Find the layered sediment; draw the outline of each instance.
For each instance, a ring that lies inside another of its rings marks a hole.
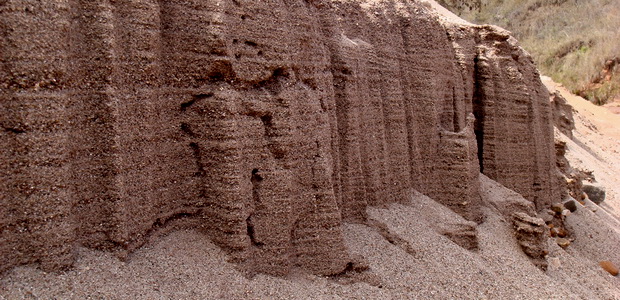
[[[524,196],[540,209],[558,200],[549,99],[531,59],[506,32],[494,27],[446,23],[420,3],[407,1],[156,1],[144,0],[104,1],[60,0],[48,1],[9,0],[0,2],[0,176],[0,271],[21,264],[39,262],[45,269],[56,270],[71,266],[78,245],[127,253],[143,244],[158,229],[184,221],[202,230],[218,245],[233,252],[252,270],[283,275],[295,264],[318,274],[337,274],[351,263],[341,237],[341,222],[366,222],[366,206],[406,200],[415,189],[447,206],[471,221],[483,221],[478,177],[481,172]]]

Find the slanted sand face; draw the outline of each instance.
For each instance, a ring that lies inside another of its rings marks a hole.
[[[483,208],[487,220],[475,228],[479,238],[478,249],[474,251],[463,248],[445,235],[446,231],[469,227],[472,223],[439,203],[421,194],[415,194],[406,202],[368,209],[369,219],[383,223],[382,227],[392,235],[388,238],[376,227],[363,224],[344,223],[342,227],[343,239],[351,254],[365,257],[368,270],[358,274],[344,274],[337,277],[317,276],[295,267],[286,277],[276,277],[260,274],[250,278],[233,263],[227,261],[230,257],[202,233],[194,230],[175,231],[136,251],[124,262],[107,252],[78,248],[79,254],[74,268],[64,273],[48,273],[33,267],[17,267],[0,279],[0,298],[13,299],[26,299],[36,297],[44,299],[85,299],[90,298],[117,299],[293,299],[443,299],[448,298],[485,299],[614,299],[620,297],[618,279],[605,271],[584,252],[571,248],[564,250],[553,243],[548,244],[551,262],[546,273],[536,267],[522,250],[514,235],[512,221],[493,205]],[[487,201],[500,204],[507,199],[516,200],[519,195],[484,177],[482,190]],[[569,215],[583,225],[593,221],[592,215]],[[578,235],[577,239],[587,239],[587,235]]]

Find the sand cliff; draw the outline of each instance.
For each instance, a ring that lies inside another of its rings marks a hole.
[[[196,227],[250,270],[282,275],[296,265],[318,274],[338,274],[352,262],[343,240],[341,222],[367,222],[367,207],[407,201],[414,189],[440,202],[469,221],[483,222],[479,171],[528,199],[540,210],[559,200],[548,95],[530,58],[503,29],[449,22],[416,1],[78,1],[44,1],[0,1],[0,204],[0,270],[39,261],[44,269],[57,270],[73,265],[77,245],[116,251],[121,256],[138,248],[153,234],[170,226]]]

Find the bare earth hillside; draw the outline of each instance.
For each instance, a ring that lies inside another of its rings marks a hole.
[[[29,1],[0,1],[0,272],[0,299],[211,299],[466,298],[513,299],[620,298],[619,280],[598,266],[605,259],[620,266],[620,221],[617,115],[610,114],[603,125],[589,121],[603,112],[577,105],[573,138],[554,131],[550,96],[529,56],[503,28],[465,23],[433,2],[354,0],[324,1]],[[609,197],[599,206],[587,200],[573,212],[549,213],[565,195],[557,165],[553,138],[566,140],[566,157],[575,168],[588,168],[607,189]],[[567,230],[568,246],[550,235],[553,223]]]

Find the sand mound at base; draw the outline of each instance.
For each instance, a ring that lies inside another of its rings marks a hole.
[[[260,274],[250,278],[246,277],[235,264],[227,262],[228,257],[204,235],[192,230],[175,232],[137,251],[124,263],[108,253],[81,248],[76,269],[60,274],[46,273],[33,267],[19,267],[7,274],[0,282],[0,298],[13,299],[33,297],[44,299],[56,298],[63,299],[210,299],[326,299],[463,298],[490,299],[511,298],[541,299],[564,298],[620,298],[617,279],[602,271],[595,260],[588,259],[578,247],[570,247],[565,250],[550,242],[550,265],[547,273],[538,269],[521,250],[514,236],[511,223],[492,207],[485,207],[486,221],[476,227],[479,245],[478,250],[470,251],[453,242],[442,230],[446,224],[468,224],[463,218],[428,197],[415,193],[409,203],[393,204],[383,208],[369,208],[368,212],[371,219],[383,225],[381,230],[374,226],[362,224],[345,224],[342,229],[346,243],[352,253],[363,256],[369,269],[360,273],[352,272],[332,277],[316,276],[297,270],[285,279]],[[570,216],[575,222],[590,223],[597,218],[595,214],[577,213]],[[482,186],[493,187],[492,197],[503,197],[511,191],[487,183]],[[582,239],[587,232],[578,232],[577,240]]]

